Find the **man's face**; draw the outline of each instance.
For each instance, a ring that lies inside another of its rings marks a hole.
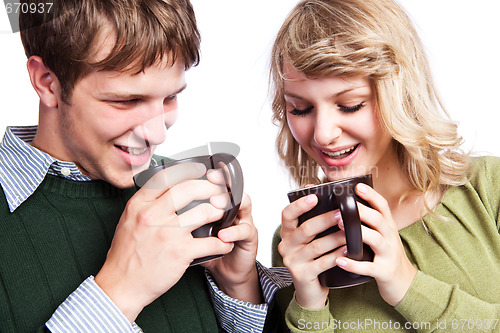
[[[167,128],[175,122],[177,111],[177,95],[186,87],[184,64],[178,61],[171,67],[164,62],[147,68],[144,72],[134,74],[104,71],[90,73],[74,86],[69,105],[59,102],[59,121],[54,130],[55,138],[60,141],[57,150],[53,155],[61,160],[74,162],[83,173],[94,179],[104,180],[120,188],[133,186],[132,175],[149,167],[151,157],[156,147],[164,141]]]

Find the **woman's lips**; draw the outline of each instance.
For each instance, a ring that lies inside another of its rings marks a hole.
[[[343,148],[335,151],[321,150],[323,149],[317,148],[317,149],[321,158],[325,163],[326,165],[336,167],[342,167],[347,165],[351,163],[356,156],[359,150],[360,144],[357,144],[350,147]]]

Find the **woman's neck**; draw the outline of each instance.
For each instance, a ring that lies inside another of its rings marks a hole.
[[[374,189],[387,200],[393,219],[400,230],[421,219],[428,211],[425,207],[425,198],[424,193],[414,188],[410,182],[406,174],[400,165],[395,145],[391,146],[383,157],[378,165],[372,171]],[[429,198],[428,206],[433,209],[440,199],[432,195]]]

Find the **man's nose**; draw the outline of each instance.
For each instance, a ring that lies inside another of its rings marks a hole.
[[[159,145],[165,141],[166,137],[167,126],[165,120],[165,116],[163,112],[157,114],[151,118],[147,119],[141,124],[134,129],[134,133],[136,137],[145,141],[150,145]]]

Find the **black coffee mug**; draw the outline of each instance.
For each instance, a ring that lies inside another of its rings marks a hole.
[[[355,194],[355,188],[358,183],[364,183],[372,188],[372,176],[369,174],[361,176],[322,184],[289,192],[288,197],[290,202],[311,194],[316,194],[318,201],[317,205],[307,212],[298,217],[298,223],[299,225],[311,218],[333,210],[339,209],[344,223],[345,229],[348,257],[355,260],[362,261],[372,261],[374,254],[370,247],[362,242],[361,227],[362,224],[360,219],[356,201],[358,201],[369,207],[368,203]],[[332,288],[340,288],[352,286],[364,283],[374,278],[348,272],[336,266],[322,272],[319,276],[320,282],[325,286]],[[338,226],[334,226],[315,236],[315,239],[320,238],[340,230]]]
[[[232,155],[224,153],[215,153],[217,154],[192,157],[179,160],[169,161],[143,171],[134,176],[134,183],[138,189],[144,186],[151,177],[160,171],[179,164],[186,163],[203,163],[208,170],[213,169],[221,170],[224,176],[225,181],[230,201],[230,205],[224,213],[220,220],[206,224],[192,231],[192,235],[197,238],[210,237],[217,237],[218,232],[223,229],[232,225],[238,213],[239,208],[241,204],[243,193],[243,175],[241,167],[236,158]],[[209,202],[208,198],[207,200],[195,200],[175,213],[180,214],[202,203]],[[193,260],[190,265],[192,266],[214,259],[221,257],[223,255],[211,255]],[[205,175],[202,179],[206,179]]]

